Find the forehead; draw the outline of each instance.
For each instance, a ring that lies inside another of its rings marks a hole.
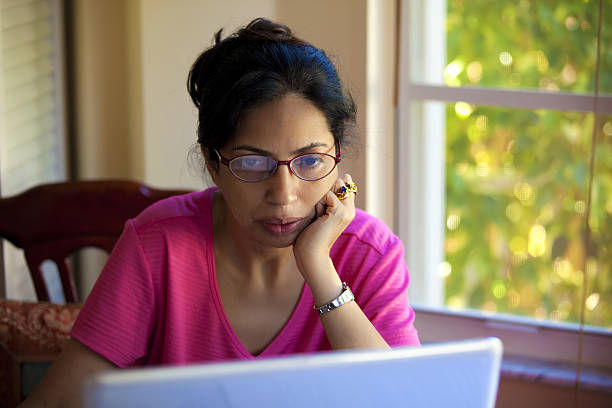
[[[309,144],[324,144],[330,147],[334,142],[333,135],[329,129],[325,115],[310,101],[300,96],[294,94],[290,94],[281,98],[246,111],[241,118],[236,129],[235,135],[230,143],[236,146],[248,145],[272,152],[282,153],[286,151],[291,151]]]

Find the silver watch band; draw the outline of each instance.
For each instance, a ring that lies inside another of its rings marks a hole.
[[[346,282],[343,282],[342,287],[343,291],[339,296],[328,303],[318,307],[315,305],[313,309],[318,310],[319,316],[321,316],[353,300],[354,300],[354,295],[349,287]]]

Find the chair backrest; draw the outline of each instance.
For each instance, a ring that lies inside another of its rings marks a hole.
[[[78,181],[41,185],[28,190],[18,195],[0,199],[0,236],[23,250],[39,301],[49,301],[49,293],[40,265],[46,260],[51,260],[57,265],[66,303],[79,301],[72,272],[67,257],[74,252],[85,247],[96,247],[110,252],[121,233],[127,219],[134,217],[151,204],[166,197],[188,193],[188,190],[167,190],[155,189],[140,183],[129,181],[104,180],[100,181]]]

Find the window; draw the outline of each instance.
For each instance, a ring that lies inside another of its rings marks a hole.
[[[66,179],[64,119],[62,10],[59,0],[1,0],[0,5],[1,50],[0,55],[0,183],[2,196],[14,195],[37,184]],[[17,250],[5,241],[4,258],[7,274],[6,278],[7,292],[12,298],[34,299],[34,293],[22,252]]]
[[[437,0],[424,2],[407,0],[402,2],[399,127],[398,231],[407,248],[407,261],[412,273],[412,301],[421,311],[421,331],[426,333],[425,341],[493,334],[503,338],[507,352],[566,361],[576,361],[580,315],[584,301],[585,320],[583,362],[612,368],[612,360],[601,352],[611,345],[612,313],[612,181],[612,56],[609,48],[612,32],[605,22],[602,32],[597,115],[594,110],[599,2],[547,1],[542,2]],[[592,203],[588,209],[589,161],[594,120],[597,133]],[[586,214],[590,211],[590,249],[585,252]],[[583,277],[585,253],[587,282],[585,295]],[[612,5],[606,1],[604,15],[612,13]]]

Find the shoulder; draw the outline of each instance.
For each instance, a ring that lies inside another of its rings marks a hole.
[[[374,250],[381,255],[385,254],[390,248],[402,244],[399,239],[384,222],[372,215],[357,208],[355,217],[346,229],[344,230],[339,239],[340,243],[344,247],[348,246]]]
[[[182,220],[193,218],[211,217],[210,206],[214,187],[209,189],[190,193],[182,195],[169,197],[158,201],[147,208],[131,221],[134,228],[138,231],[146,230],[150,227],[161,224],[171,224],[175,221],[180,222]]]

